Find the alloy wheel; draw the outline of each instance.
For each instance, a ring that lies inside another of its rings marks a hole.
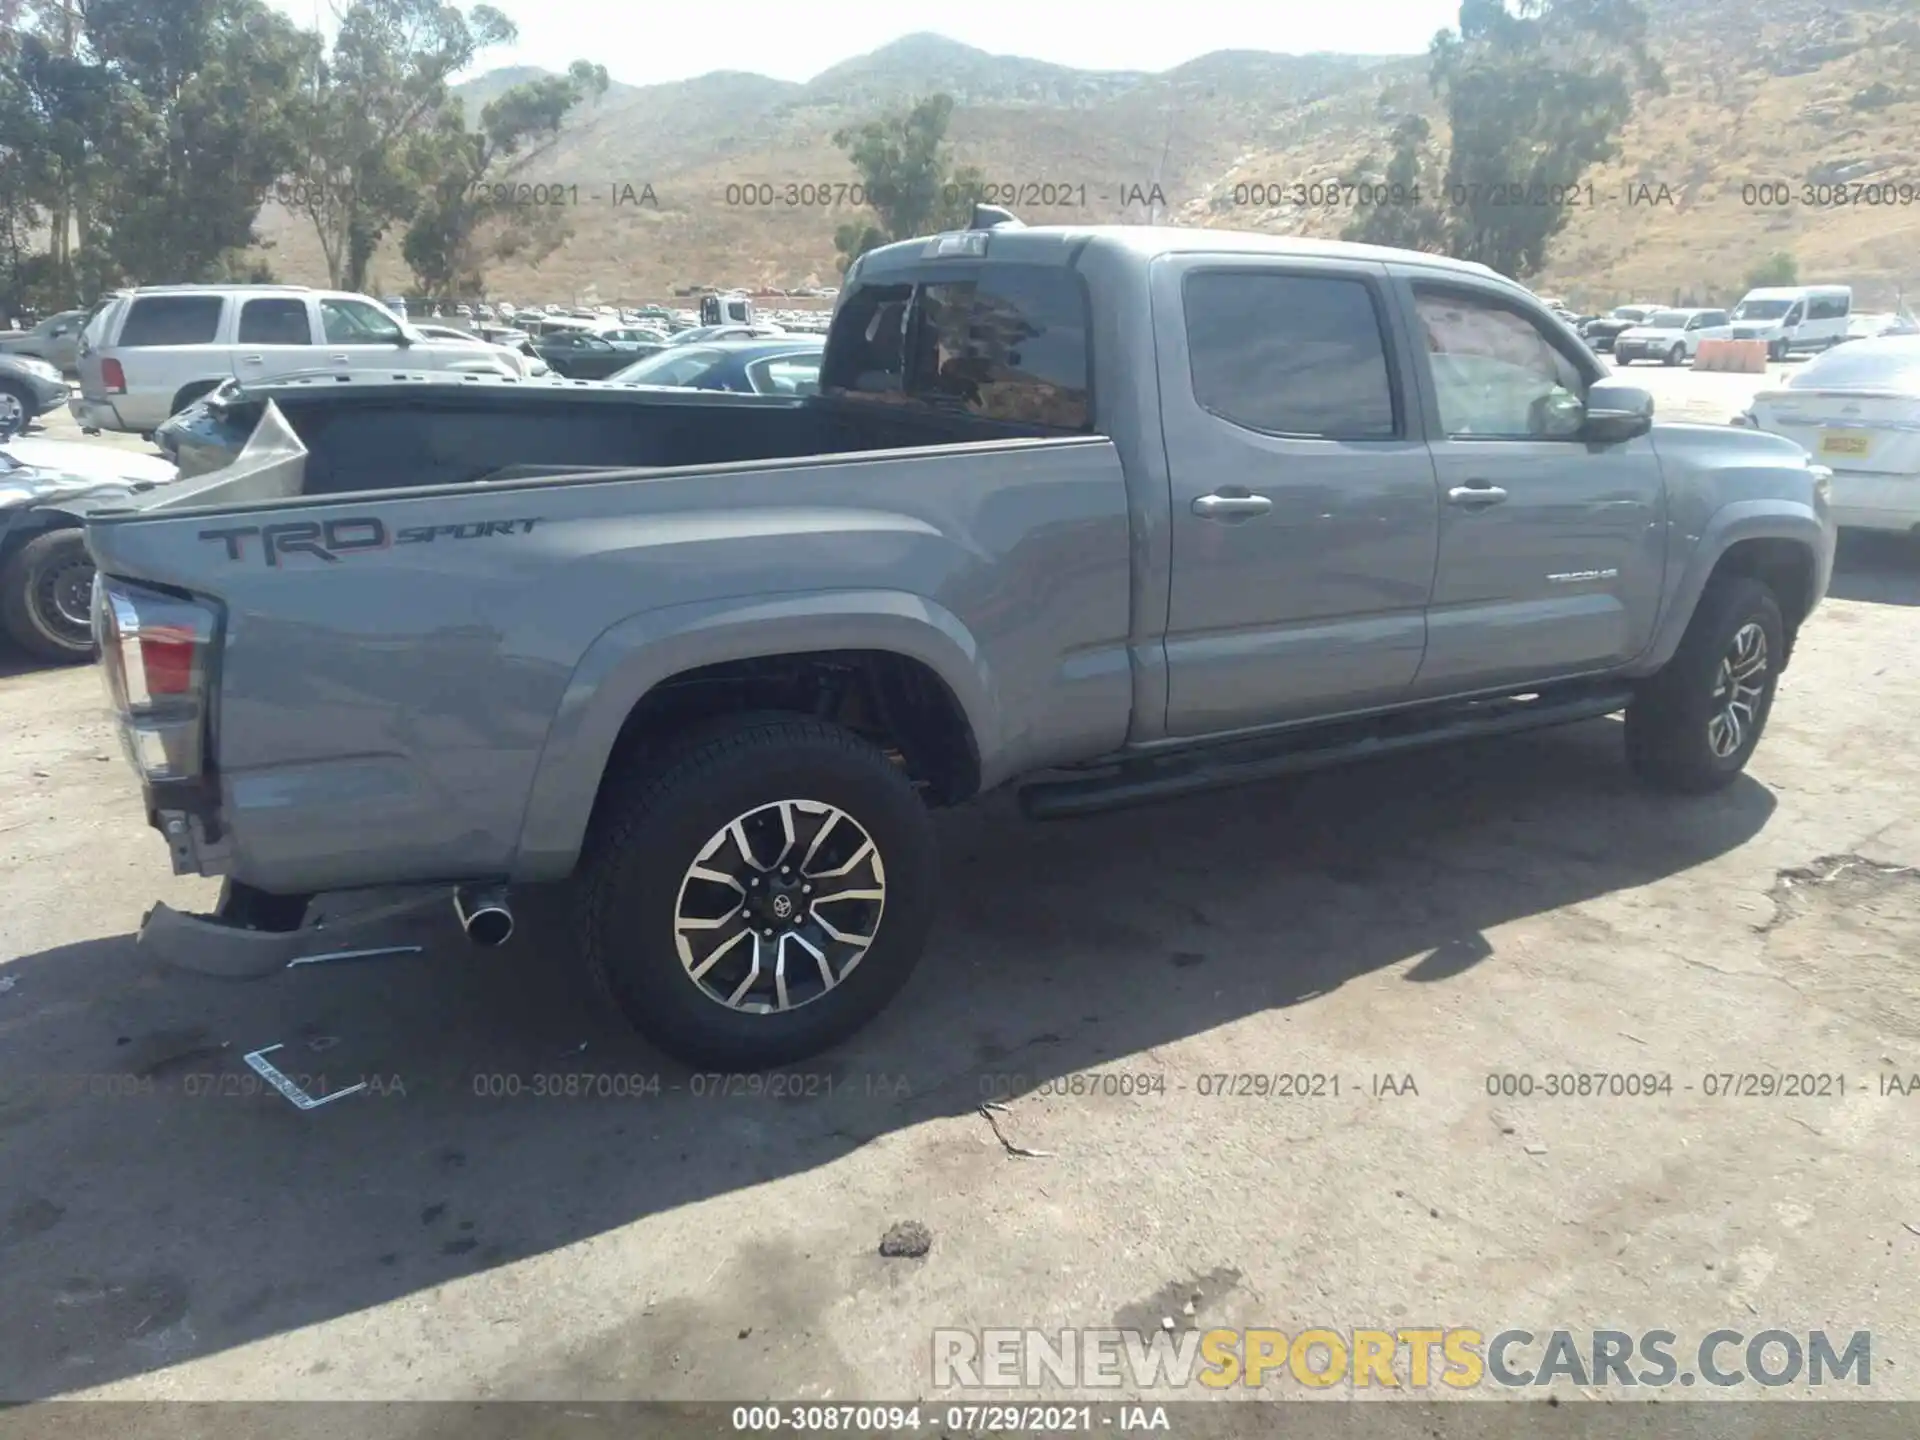
[[[1717,758],[1726,759],[1738,753],[1758,724],[1759,706],[1767,683],[1769,658],[1766,632],[1758,622],[1748,622],[1737,631],[1719,665],[1712,697],[1714,707],[1706,725],[1709,747]]]
[[[703,845],[682,878],[674,910],[675,943],[686,975],[709,999],[734,1011],[762,1014],[790,1011],[820,998],[844,982],[877,936],[887,898],[884,859],[868,832],[849,813],[824,802],[790,798],[760,806],[734,818]]]

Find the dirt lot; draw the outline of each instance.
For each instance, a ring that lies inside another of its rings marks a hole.
[[[930,1394],[933,1327],[1162,1325],[1249,1326],[1571,1328],[1873,1331],[1872,1395],[1920,1399],[1920,1330],[1911,1301],[1920,1227],[1912,1181],[1920,1098],[1882,1093],[1884,1075],[1920,1075],[1920,561],[1899,546],[1846,544],[1832,596],[1807,629],[1750,775],[1715,799],[1652,798],[1629,785],[1613,720],[1072,824],[1026,825],[998,800],[943,817],[948,899],[930,954],[902,999],[849,1049],[794,1074],[798,1095],[717,1093],[610,1026],[576,985],[550,932],[474,953],[443,919],[421,930],[428,955],[239,984],[153,970],[131,943],[149,901],[205,903],[212,886],[169,878],[161,840],[144,827],[91,672],[18,670],[1,680],[0,858],[9,882],[0,936],[0,1398],[891,1398]],[[1492,1097],[1487,1077],[1573,1071],[1668,1075],[1670,1094],[1585,1098]],[[369,1091],[309,1114],[254,1088],[241,1055],[279,1042],[282,1067],[329,1089],[365,1076]],[[1646,371],[1669,413],[1726,414],[1752,380]],[[1710,1073],[1840,1075],[1844,1097],[1710,1098]],[[1337,1076],[1340,1092],[1308,1099],[1202,1094],[1229,1073]],[[924,1258],[882,1258],[881,1234],[908,1219],[932,1233]],[[626,1098],[535,1097],[538,1076],[582,1075]],[[1114,1094],[1028,1093],[1045,1082],[1098,1074]]]

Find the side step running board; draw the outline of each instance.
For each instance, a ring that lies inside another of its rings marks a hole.
[[[1133,763],[1107,775],[1035,783],[1019,791],[1022,810],[1035,820],[1068,818],[1141,805],[1191,793],[1246,784],[1471,738],[1512,733],[1605,716],[1627,707],[1633,691],[1620,688],[1533,699],[1486,702],[1416,727],[1389,729],[1385,720],[1360,733],[1343,726],[1338,739],[1292,735],[1284,739],[1216,746]]]

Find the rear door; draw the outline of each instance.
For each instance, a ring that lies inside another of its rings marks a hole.
[[[233,358],[233,373],[244,382],[322,367],[316,332],[317,312],[312,297],[301,295],[241,297]]]
[[[126,304],[117,331],[102,353],[120,362],[126,392],[111,399],[122,423],[129,429],[146,430],[159,426],[174,412],[176,398],[192,387],[215,384],[232,376],[232,362],[220,343],[226,336],[227,295],[212,293],[135,294]]]
[[[1438,532],[1435,474],[1413,403],[1406,336],[1397,323],[1385,266],[1376,263],[1303,259],[1280,262],[1199,253],[1156,260],[1151,280],[1162,413],[1172,499],[1171,579],[1166,634],[1169,735],[1191,736],[1386,705],[1404,698],[1421,662]]]
[[[1403,268],[1399,290],[1423,341],[1422,398],[1440,492],[1439,546],[1426,653],[1416,688],[1422,696],[1460,693],[1606,670],[1632,660],[1651,638],[1664,580],[1665,489],[1651,436],[1599,447],[1570,434],[1589,386],[1603,374],[1592,357],[1516,296],[1462,279],[1436,282]]]

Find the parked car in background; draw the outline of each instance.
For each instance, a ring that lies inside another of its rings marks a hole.
[[[1892,336],[1920,334],[1920,324],[1911,315],[1888,312],[1855,312],[1850,316],[1846,340],[1851,341]]]
[[[721,340],[771,338],[788,333],[776,325],[761,323],[752,325],[727,324],[705,325],[686,328],[671,335],[666,343],[673,345],[698,344]]]
[[[1616,337],[1626,330],[1643,323],[1661,307],[1650,305],[1633,304],[1616,307],[1606,315],[1587,320],[1579,326],[1579,332],[1595,352],[1606,353],[1612,351]]]
[[[13,438],[0,445],[0,626],[13,643],[37,659],[72,662],[91,658],[90,605],[95,566],[85,544],[82,519],[92,505],[115,503],[175,478],[176,468],[162,460],[96,444],[40,438]]]
[[[495,354],[512,364],[523,378],[532,378],[549,373],[550,366],[522,344],[509,344],[493,339],[477,330],[463,330],[456,327],[430,324],[416,325],[410,327],[418,334],[430,340],[470,345],[482,351]]]
[[[1667,309],[1654,312],[1641,323],[1619,333],[1614,342],[1614,357],[1622,367],[1643,359],[1658,360],[1672,367],[1691,361],[1703,340],[1733,338],[1727,311],[1708,309]]]
[[[542,335],[531,341],[532,351],[558,375],[580,379],[604,379],[659,347],[662,342],[651,338],[645,342],[613,342],[599,332],[585,329],[560,329]]]
[[[669,346],[609,376],[616,382],[769,395],[809,395],[817,393],[825,337],[791,337],[723,341],[705,344]]]
[[[88,317],[86,310],[69,310],[50,316],[27,330],[0,334],[0,353],[46,360],[65,375],[76,371],[80,336]]]
[[[1749,291],[1732,312],[1733,338],[1765,340],[1770,360],[1782,360],[1795,351],[1824,350],[1847,340],[1852,303],[1852,290],[1846,286],[1799,286],[1760,288]]]
[[[51,362],[32,356],[0,354],[0,440],[22,432],[35,419],[69,401],[72,389],[66,378]]]
[[[427,339],[388,309],[365,296],[293,286],[199,285],[142,288],[116,298],[89,321],[80,356],[80,391],[68,406],[83,428],[147,433],[228,378],[253,379],[323,368],[341,371],[403,362],[408,369],[519,375],[518,363],[466,338],[458,342]]]
[[[1817,462],[1832,469],[1832,505],[1841,527],[1920,534],[1920,334],[1857,340],[1822,355],[1792,375],[1783,386],[1758,393],[1734,423],[1790,438],[1804,447]]]

